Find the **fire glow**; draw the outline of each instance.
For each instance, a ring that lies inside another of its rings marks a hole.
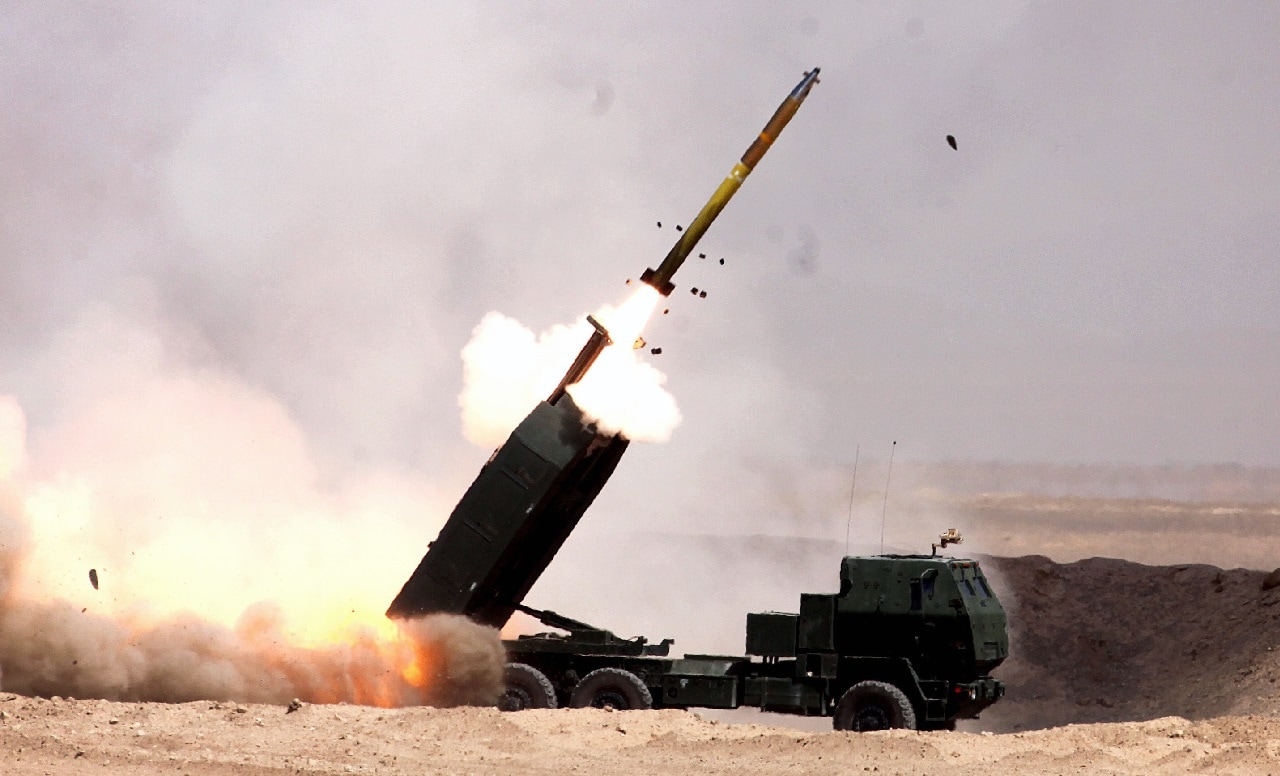
[[[5,689],[31,695],[179,702],[200,699],[287,703],[293,698],[316,703],[344,702],[381,706],[490,702],[500,689],[502,650],[496,633],[459,617],[439,616],[395,623],[381,616],[389,588],[369,558],[397,540],[388,517],[402,511],[420,525],[434,510],[415,492],[382,477],[327,495],[317,488],[289,424],[262,396],[196,381],[157,381],[137,392],[134,402],[115,395],[87,405],[33,453],[27,450],[23,412],[14,400],[0,395],[0,610],[0,665]],[[366,547],[359,537],[370,522],[387,526],[384,537]],[[273,440],[265,458],[253,457],[261,448],[241,433]],[[170,434],[193,434],[200,445],[170,438]],[[239,462],[219,455],[240,446]],[[58,441],[64,430],[82,449]]]

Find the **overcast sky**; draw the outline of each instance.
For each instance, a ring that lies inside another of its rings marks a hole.
[[[1280,466],[1280,283],[1275,252],[1280,234],[1280,7],[1273,3],[950,3],[340,4],[250,3],[2,4],[0,25],[0,392],[17,396],[27,414],[33,446],[75,403],[125,374],[151,369],[221,375],[280,402],[326,472],[393,466],[465,483],[486,455],[460,439],[461,348],[484,313],[496,309],[540,330],[624,297],[624,281],[655,265],[805,69],[822,66],[822,82],[702,243],[713,259],[680,272],[670,309],[648,332],[686,420],[669,444],[635,449],[620,471],[632,491],[695,469],[722,472],[851,461],[856,445],[884,459],[893,440],[904,458],[1110,463],[1223,462]]]

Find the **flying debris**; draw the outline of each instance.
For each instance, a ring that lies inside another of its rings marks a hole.
[[[953,150],[957,150],[957,143],[955,137],[952,135],[947,135],[946,139],[948,143]]]
[[[695,297],[698,293],[698,289],[696,287],[692,287],[694,288],[691,288],[691,294],[695,295]]]
[[[707,257],[705,253],[699,253],[699,259],[706,259]]]
[[[656,348],[652,348],[650,352],[654,355],[659,355],[663,352],[661,347],[654,347]]]
[[[664,308],[662,314],[665,315],[669,314],[670,311],[669,308]]]
[[[689,226],[656,269],[646,269],[639,279],[666,296],[675,290],[671,278],[690,254],[703,235],[794,115],[818,80],[819,67],[805,73],[800,82],[783,101],[762,130]]]
[[[660,228],[662,228],[662,222],[660,221],[657,222],[657,227]]]
[[[725,260],[723,257],[719,259],[719,263],[720,265],[724,265],[725,264]]]
[[[99,582],[98,575],[96,569],[90,569],[88,573],[89,579],[93,589],[98,590],[99,588]]]
[[[708,293],[704,290],[699,292],[699,298],[706,298]]]

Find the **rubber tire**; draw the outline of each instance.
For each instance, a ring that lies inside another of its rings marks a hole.
[[[917,729],[917,721],[915,711],[906,694],[894,685],[882,681],[868,680],[854,684],[843,695],[837,705],[833,718],[833,727],[837,730],[861,732],[888,729]]]
[[[653,708],[653,699],[648,687],[633,673],[622,669],[610,668],[601,668],[587,674],[573,690],[570,699],[570,706],[574,708],[602,708],[611,707],[617,710],[645,710]]]
[[[508,663],[505,669],[505,681],[506,687],[498,702],[498,708],[503,711],[518,711],[528,709],[555,709],[558,705],[555,691],[549,679],[538,669],[523,663]]]

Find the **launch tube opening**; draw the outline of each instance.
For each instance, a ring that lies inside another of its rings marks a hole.
[[[568,386],[581,381],[604,349],[613,343],[607,330],[593,316],[588,315],[586,319],[595,329],[556,388],[548,398],[548,403],[555,405],[565,394]]]

